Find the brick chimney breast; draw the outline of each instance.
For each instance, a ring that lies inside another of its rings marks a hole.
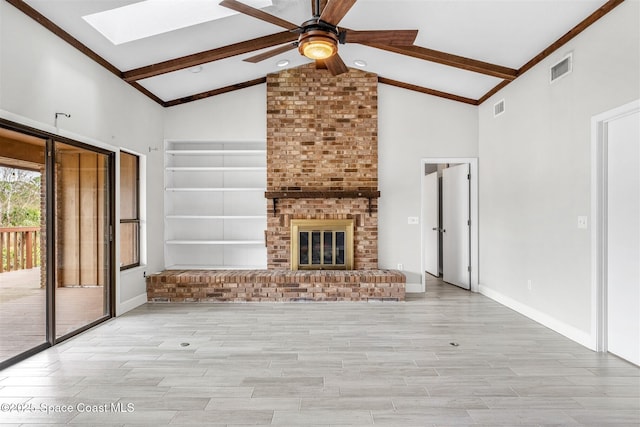
[[[333,76],[325,69],[316,69],[315,63],[267,75],[267,192],[311,192],[378,191],[378,152],[377,75],[353,69],[339,76]],[[268,200],[267,242],[268,248],[268,269],[290,269],[290,219],[354,219],[356,225],[354,235],[354,269],[378,269],[377,230],[377,199],[328,197],[324,198],[285,198]]]

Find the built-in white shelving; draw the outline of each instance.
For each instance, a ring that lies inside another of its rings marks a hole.
[[[208,219],[221,220],[237,220],[260,219],[266,219],[266,215],[244,215],[246,216],[239,215],[233,216],[217,215],[167,215],[165,219],[189,220],[187,219],[196,220],[204,220]]]
[[[166,267],[167,269],[174,270],[247,270],[264,269],[264,265],[207,265],[185,264],[174,264]]]
[[[214,155],[218,156],[225,155],[246,155],[250,156],[257,155],[266,155],[266,150],[252,150],[248,149],[244,150],[220,149],[186,149],[172,150],[170,149],[165,151],[166,154],[171,155]],[[192,143],[202,143],[197,141],[195,142],[189,142]]]
[[[167,240],[166,244],[185,245],[247,245],[264,244],[264,240]]]
[[[253,269],[266,267],[266,251],[264,237],[266,226],[266,200],[264,196],[266,184],[266,153],[264,142],[167,141],[165,145],[165,269]]]
[[[265,192],[265,187],[253,188],[248,188],[250,187],[242,188],[220,187],[190,187],[192,188],[184,187],[169,187],[164,190],[171,192]],[[264,193],[262,196],[264,197]]]
[[[235,171],[266,171],[266,167],[167,167],[166,170],[169,171],[228,171],[226,172]]]

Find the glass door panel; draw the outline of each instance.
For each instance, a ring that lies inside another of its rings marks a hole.
[[[44,185],[46,140],[0,128],[0,364],[47,342],[46,317],[47,311],[45,258],[46,260],[45,227],[46,186]]]
[[[109,231],[110,217],[109,194],[109,156],[72,145],[56,142],[55,147],[55,162],[56,238],[55,323],[56,338],[69,334],[77,330],[109,315],[109,272],[110,268]]]

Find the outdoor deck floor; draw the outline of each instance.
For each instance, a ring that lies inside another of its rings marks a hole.
[[[4,360],[46,342],[46,290],[40,286],[40,268],[0,273],[0,361]],[[59,337],[102,316],[103,310],[102,287],[70,287],[68,288],[58,288],[56,294],[56,332]]]

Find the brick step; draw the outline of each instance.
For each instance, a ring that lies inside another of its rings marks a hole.
[[[147,277],[147,298],[149,302],[278,302],[301,301],[403,301],[405,297],[405,286],[406,278],[402,272],[394,270],[351,270],[347,271],[327,270],[318,271],[262,270],[167,270]]]

